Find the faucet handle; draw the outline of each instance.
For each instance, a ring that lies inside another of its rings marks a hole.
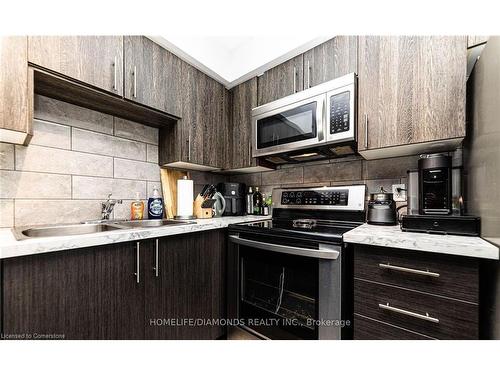
[[[110,200],[112,195],[112,193],[109,193],[107,197],[107,200]]]

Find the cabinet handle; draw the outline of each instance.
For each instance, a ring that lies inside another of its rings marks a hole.
[[[252,147],[251,140],[248,145],[249,158],[250,164],[252,160]]]
[[[310,88],[311,87],[310,80],[311,71],[310,60],[307,60],[307,88]]]
[[[407,273],[418,274],[418,275],[434,277],[435,278],[439,278],[441,274],[425,270],[421,270],[403,267],[380,263],[379,268],[397,271]]]
[[[113,90],[117,91],[118,90],[117,87],[117,58],[115,55],[114,60],[114,73]]]
[[[191,159],[191,146],[190,137],[185,141],[187,142],[188,150],[188,155],[187,160],[190,161]]]
[[[134,78],[133,83],[133,97],[136,98],[137,98],[137,68],[138,67],[134,66],[133,74]]]
[[[365,149],[368,149],[368,116],[369,115],[365,114]]]
[[[140,242],[137,242],[136,245],[136,271],[134,274],[136,277],[136,281],[138,285],[140,282]]]
[[[155,270],[155,277],[158,277],[159,275],[159,239],[156,239],[155,244],[155,267],[152,268]]]
[[[423,320],[435,323],[439,323],[439,319],[432,317],[427,313],[425,313],[425,315],[398,308],[390,306],[389,303],[385,303],[387,304],[380,304],[378,305],[380,309],[400,314],[417,318]]]
[[[297,69],[295,65],[294,64],[293,71],[293,90],[295,94],[297,91],[296,87],[297,73]]]

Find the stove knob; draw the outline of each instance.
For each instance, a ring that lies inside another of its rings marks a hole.
[[[302,202],[300,198],[297,198],[296,200],[296,204],[301,204]]]

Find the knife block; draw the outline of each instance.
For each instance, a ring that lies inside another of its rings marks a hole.
[[[202,206],[204,199],[199,193],[193,203],[193,215],[199,219],[204,218],[204,216]]]

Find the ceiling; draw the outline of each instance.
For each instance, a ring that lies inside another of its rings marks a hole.
[[[169,36],[152,36],[148,37],[165,48],[229,88],[233,87],[248,79],[261,74],[268,69],[273,67],[316,46],[333,37],[332,35],[320,37],[305,35],[271,36],[191,36],[171,35]]]

